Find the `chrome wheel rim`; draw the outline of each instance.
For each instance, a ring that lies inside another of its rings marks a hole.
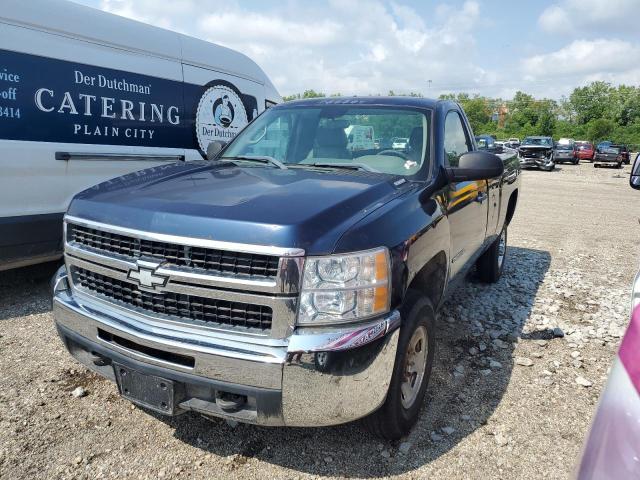
[[[502,268],[506,254],[507,247],[506,230],[503,230],[501,234],[499,239],[498,252],[498,265],[499,269],[503,269]]]
[[[411,408],[415,402],[422,385],[426,368],[426,363],[428,355],[428,335],[425,326],[419,326],[414,332],[408,344],[406,353],[401,386],[401,400],[402,406],[406,409]]]

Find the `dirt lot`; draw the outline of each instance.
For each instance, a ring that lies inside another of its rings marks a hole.
[[[470,280],[454,293],[439,315],[437,359],[427,401],[417,427],[406,440],[397,444],[380,443],[357,424],[321,429],[270,429],[244,425],[232,426],[189,414],[173,419],[158,418],[118,398],[116,387],[83,369],[66,353],[56,335],[50,310],[47,278],[52,268],[31,268],[0,275],[0,477],[9,479],[60,478],[302,478],[310,476],[350,477],[465,478],[567,478],[572,472],[609,368],[627,321],[630,286],[640,258],[640,193],[628,187],[629,170],[595,169],[588,163],[561,166],[554,172],[525,171],[521,200],[509,233],[510,248],[505,276],[496,285],[486,286]],[[78,386],[85,388],[88,395],[77,399],[70,393]]]

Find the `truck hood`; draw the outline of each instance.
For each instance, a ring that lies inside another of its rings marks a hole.
[[[250,244],[302,248],[309,254],[322,254],[331,253],[340,236],[354,223],[408,189],[410,182],[395,182],[402,177],[366,172],[292,168],[283,170],[268,166],[240,167],[229,163],[189,162],[155,167],[113,179],[81,192],[72,201],[68,211],[68,215],[112,225],[152,232]]]

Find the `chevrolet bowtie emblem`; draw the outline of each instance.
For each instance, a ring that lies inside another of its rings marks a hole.
[[[129,270],[127,277],[128,278],[136,281],[141,288],[148,290],[155,290],[159,287],[164,287],[167,283],[169,276],[159,275],[155,273],[160,265],[159,263],[141,260],[138,260],[135,267]]]

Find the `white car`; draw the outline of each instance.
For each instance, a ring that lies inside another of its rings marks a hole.
[[[396,138],[393,140],[392,147],[394,149],[402,150],[406,149],[408,144],[409,140],[408,138]]]
[[[211,141],[228,141],[269,105],[282,99],[264,72],[248,57],[227,48],[70,2],[58,0],[3,0],[0,12],[0,174],[0,270],[57,259],[62,255],[62,219],[71,199],[76,193],[105,180],[145,168],[179,161],[203,159]]]

